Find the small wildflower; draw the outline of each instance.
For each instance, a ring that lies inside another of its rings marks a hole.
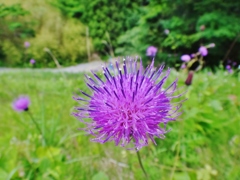
[[[30,43],[26,41],[24,43],[24,47],[26,48],[30,47]]]
[[[196,56],[193,52],[191,55],[191,58],[194,58]]]
[[[165,29],[164,32],[164,34],[168,35],[170,33],[169,29]]]
[[[31,59],[30,61],[30,65],[31,63],[32,65],[36,63],[37,62],[33,59]]]
[[[155,57],[158,49],[157,48],[153,46],[150,46],[147,48],[146,55],[151,57]]]
[[[144,70],[141,60],[138,68],[137,59],[128,58],[123,61],[123,69],[121,69],[118,60],[116,63],[116,69],[114,75],[109,71],[107,67],[103,67],[103,74],[106,79],[101,79],[96,73],[92,72],[92,77],[86,75],[86,84],[92,92],[90,95],[82,91],[81,92],[84,97],[74,97],[74,99],[82,103],[81,107],[76,107],[77,112],[74,113],[75,117],[88,126],[84,130],[95,137],[92,141],[103,143],[110,141],[114,141],[116,145],[120,145],[129,149],[134,149],[138,150],[144,146],[148,145],[149,140],[156,144],[154,137],[162,138],[163,139],[168,130],[166,130],[166,126],[169,121],[174,121],[182,113],[177,111],[181,108],[181,102],[175,104],[171,103],[171,99],[178,98],[182,95],[173,95],[176,90],[177,84],[177,80],[164,90],[163,85],[166,81],[170,73],[170,68],[164,74],[163,70],[164,66],[162,66],[157,69],[154,68],[154,61]],[[164,127],[160,127],[159,124],[164,124]],[[133,147],[128,148],[132,143]]]
[[[230,74],[233,73],[233,70],[231,66],[229,65],[227,65],[226,68]]]
[[[185,69],[186,68],[186,64],[184,62],[181,66],[181,69]]]
[[[231,69],[231,67],[232,66],[228,65],[226,67],[227,70]]]
[[[201,46],[198,51],[202,56],[206,56],[208,53],[208,51],[206,47],[202,46]]]
[[[181,60],[187,62],[191,60],[191,57],[188,55],[182,55],[181,58]]]
[[[27,111],[29,106],[30,102],[29,98],[25,96],[21,96],[19,97],[13,102],[12,106],[14,110],[19,111]]]
[[[206,25],[201,25],[200,28],[201,31],[204,31],[206,27],[204,26]]]
[[[215,43],[212,43],[207,46],[210,48],[211,48],[215,47]]]

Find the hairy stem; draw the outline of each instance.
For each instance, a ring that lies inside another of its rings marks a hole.
[[[141,158],[139,151],[137,151],[137,155],[140,166],[142,170],[145,175],[146,179],[148,179],[148,176],[144,168],[142,163]]]
[[[35,125],[40,134],[41,135],[42,135],[44,142],[44,144],[48,145],[47,144],[46,140],[38,124],[34,119],[30,111],[29,110],[27,111],[29,116],[30,116],[30,118]]]

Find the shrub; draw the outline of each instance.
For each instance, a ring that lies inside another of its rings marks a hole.
[[[67,65],[79,63],[87,59],[86,34],[86,28],[82,23],[71,18],[65,19],[60,13],[57,8],[48,3],[55,1],[34,1],[28,0],[24,1],[18,0],[10,0],[4,5],[5,9],[11,9],[13,6],[16,11],[17,8],[23,12],[17,13],[12,10],[11,13],[0,13],[0,18],[4,21],[4,29],[3,33],[8,34],[0,43],[0,47],[2,63],[0,64],[7,66],[29,66],[29,60],[32,58],[36,60],[36,66],[41,67],[56,67],[51,56],[45,49],[49,49],[53,56],[59,61],[61,65]],[[30,46],[24,49],[24,42],[26,41],[30,42]],[[11,53],[10,49],[7,49],[11,46],[15,53]],[[21,3],[21,6],[14,4],[15,3]],[[88,48],[91,50],[91,42]],[[6,14],[3,18],[2,14]]]

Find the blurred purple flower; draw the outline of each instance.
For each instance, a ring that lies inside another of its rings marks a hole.
[[[37,62],[33,59],[31,59],[30,62],[31,64],[35,64]]]
[[[120,64],[117,60],[115,70],[116,74],[111,74],[107,67],[103,67],[103,74],[106,79],[101,79],[98,75],[93,72],[91,77],[86,75],[86,83],[92,93],[88,94],[82,91],[81,92],[84,97],[74,97],[74,99],[81,102],[80,107],[76,107],[77,112],[73,115],[88,126],[84,130],[95,137],[92,141],[103,143],[110,141],[114,141],[116,145],[120,145],[129,149],[134,149],[138,150],[144,146],[148,145],[149,140],[156,144],[154,137],[162,138],[163,139],[168,131],[166,128],[166,124],[170,121],[174,121],[182,113],[177,111],[181,108],[181,102],[174,104],[171,103],[172,99],[178,98],[182,95],[172,95],[175,93],[177,85],[177,79],[170,86],[163,90],[163,85],[166,81],[170,73],[170,69],[163,73],[164,65],[155,70],[154,65],[154,61],[144,70],[141,60],[138,68],[137,59],[127,58],[127,60],[123,60],[123,70],[119,68]],[[164,123],[164,127],[158,126]]]
[[[236,66],[237,64],[237,62],[233,62],[233,66]]]
[[[231,69],[231,67],[232,66],[228,65],[226,67],[227,70]]]
[[[228,71],[231,75],[233,73],[233,69],[231,68],[232,69],[228,69]]]
[[[25,49],[26,48],[30,47],[30,42],[25,41],[24,44]]]
[[[200,28],[201,31],[204,31],[206,27],[204,26],[206,25],[201,25]]]
[[[168,35],[170,33],[169,29],[165,29],[164,32],[164,34]]]
[[[157,51],[158,49],[157,48],[153,46],[150,46],[147,48],[146,55],[152,57],[156,56]]]
[[[211,48],[215,47],[215,43],[212,43],[207,46]]]
[[[30,102],[29,98],[25,96],[21,96],[19,97],[15,100],[14,101],[12,105],[13,109],[17,111],[27,111],[29,106]]]
[[[181,69],[185,69],[186,68],[186,64],[184,62],[181,66]]]
[[[229,73],[233,73],[233,71],[230,65],[227,65],[226,68],[227,69]]]
[[[181,58],[181,60],[187,62],[191,60],[191,57],[190,56],[186,54],[187,55],[182,55]]]
[[[191,54],[191,58],[194,58],[196,55],[195,54]]]
[[[208,51],[206,47],[202,46],[201,46],[198,51],[202,56],[206,56],[208,53]]]

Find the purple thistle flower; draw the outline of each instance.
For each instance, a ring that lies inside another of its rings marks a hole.
[[[19,97],[13,102],[12,106],[14,110],[19,111],[27,111],[29,106],[30,102],[29,98],[25,96],[21,96]]]
[[[165,29],[164,32],[164,34],[168,35],[170,33],[169,29]]]
[[[181,58],[181,60],[187,62],[191,60],[191,57],[190,56],[186,54],[187,55],[182,55]]]
[[[227,70],[230,70],[231,68],[230,64],[229,66],[228,64],[226,67]]]
[[[123,147],[134,145],[135,146],[127,149],[138,149],[148,145],[149,139],[155,144],[154,136],[163,139],[168,131],[166,129],[166,124],[170,121],[174,121],[182,113],[177,111],[181,108],[181,102],[173,104],[172,105],[171,100],[179,97],[182,95],[173,95],[176,90],[177,84],[177,79],[170,86],[163,90],[163,85],[166,81],[170,73],[170,68],[164,74],[163,70],[164,66],[162,66],[157,69],[154,68],[154,61],[144,70],[141,59],[138,67],[137,59],[126,58],[128,59],[123,61],[123,68],[121,69],[118,61],[116,61],[115,73],[113,75],[107,67],[103,67],[103,74],[106,79],[101,79],[96,73],[92,72],[92,77],[86,75],[86,83],[91,91],[91,95],[81,91],[81,92],[84,97],[74,97],[74,99],[82,103],[81,107],[76,107],[77,112],[73,113],[76,118],[87,125],[83,130],[96,137],[91,141],[102,143],[109,141],[114,141],[117,147],[119,144]],[[164,124],[164,127],[160,127],[159,124]]]
[[[26,41],[24,43],[24,47],[26,48],[30,47],[30,43]]]
[[[186,67],[186,65],[187,64],[183,63],[180,68],[183,69],[187,68]]]
[[[32,65],[36,63],[37,62],[33,59],[32,59],[29,61]]]
[[[208,53],[208,51],[206,47],[202,46],[201,46],[198,51],[202,56],[206,56]]]
[[[207,46],[211,48],[215,47],[215,43],[212,43]]]
[[[201,31],[204,31],[206,27],[204,26],[206,25],[201,25],[200,28]]]
[[[157,48],[153,46],[150,46],[147,48],[146,55],[151,57],[155,57],[158,49]]]

